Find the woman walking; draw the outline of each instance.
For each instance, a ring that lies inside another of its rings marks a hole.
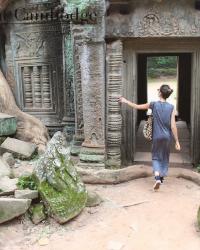
[[[124,98],[125,97],[120,97],[119,102],[125,103],[134,108],[139,110],[143,110],[152,109],[153,119],[153,128],[152,151],[152,163],[155,179],[154,190],[158,190],[162,182],[163,184],[164,177],[167,176],[169,163],[170,147],[172,137],[172,133],[175,140],[175,146],[176,150],[180,151],[180,146],[175,119],[175,111],[174,106],[165,100],[172,94],[173,90],[167,85],[162,85],[158,90],[159,101],[152,102],[144,104],[139,105],[131,102]]]

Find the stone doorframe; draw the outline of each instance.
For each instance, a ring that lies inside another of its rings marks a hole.
[[[116,96],[123,95],[130,100],[137,102],[137,54],[140,53],[192,53],[192,61],[191,102],[191,157],[192,163],[197,164],[200,160],[200,151],[199,147],[200,143],[200,38],[165,38],[143,39],[139,39],[119,40],[112,43],[107,46],[107,87],[106,91],[107,95],[107,115],[106,124],[107,154],[107,159],[115,160],[118,166],[123,165],[130,165],[134,162],[135,140],[136,136],[135,131],[136,131],[137,111],[123,107],[119,108],[116,101]],[[123,70],[123,79],[120,79],[120,74]],[[115,74],[118,70],[119,74]],[[123,117],[121,125],[121,117]],[[134,138],[131,141],[130,138]]]

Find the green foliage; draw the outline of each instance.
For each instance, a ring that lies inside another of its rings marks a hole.
[[[37,190],[37,187],[35,181],[33,179],[32,175],[28,176],[23,176],[19,177],[18,181],[17,186],[19,189],[25,189],[27,188],[33,190]]]
[[[177,57],[175,56],[162,56],[160,57],[148,57],[147,68],[148,76],[151,78],[157,78],[161,76],[176,76],[177,72]]]
[[[200,173],[200,164],[198,164],[197,167],[197,172]]]

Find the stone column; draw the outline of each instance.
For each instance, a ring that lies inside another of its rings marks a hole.
[[[82,40],[80,36],[79,32],[76,31],[76,36],[74,36],[74,58],[73,56],[74,64],[74,91],[75,97],[74,101],[75,107],[75,133],[73,139],[73,145],[71,150],[71,154],[74,155],[79,155],[82,144],[84,140],[84,131],[83,112],[82,91],[81,68],[80,55],[80,51],[82,44]],[[81,29],[80,32],[82,31]]]
[[[97,163],[101,164],[94,164],[97,166],[104,166],[105,150],[105,90],[105,44],[103,40],[98,42],[85,42],[82,47],[81,56],[81,66],[82,88],[83,111],[84,129],[84,135],[85,139],[82,145],[80,156],[80,160],[86,162]]]
[[[87,24],[85,23],[81,25],[77,23],[73,23],[72,31],[74,39],[74,58],[75,70],[74,79],[76,124],[73,149],[78,152],[80,142],[83,139],[79,156],[80,158],[80,164],[85,167],[91,166],[94,167],[104,167],[105,151],[105,10],[105,0],[92,0],[89,5],[85,2],[79,6],[81,11],[82,6],[83,7],[82,12],[88,12],[92,13],[96,13],[96,22]]]

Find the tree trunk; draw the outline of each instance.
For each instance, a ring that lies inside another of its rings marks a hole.
[[[7,6],[7,5],[13,1],[14,0],[0,0],[0,11],[4,10]]]
[[[28,114],[21,111],[16,104],[13,94],[9,86],[7,81],[4,76],[2,72],[0,70],[0,112],[9,114],[15,116],[17,119],[17,129],[16,138],[34,143],[38,146],[39,151],[44,151],[47,142],[49,137],[48,134],[47,129],[40,120]]]

